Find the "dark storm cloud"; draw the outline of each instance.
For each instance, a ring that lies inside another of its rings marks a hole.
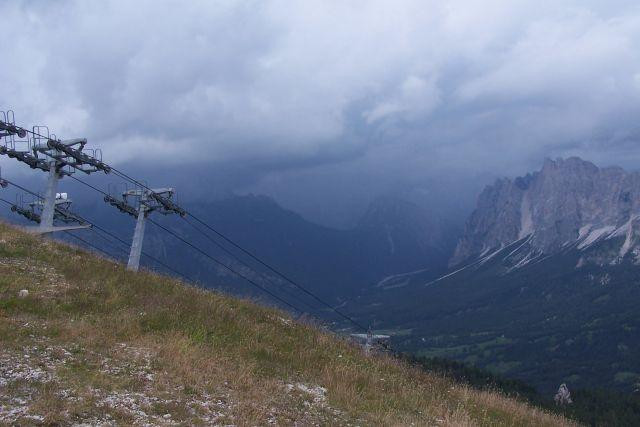
[[[127,165],[193,167],[203,174],[223,164],[231,187],[278,190],[311,176],[347,181],[355,174],[374,187],[414,186],[440,175],[516,174],[538,166],[543,157],[574,154],[628,166],[637,159],[637,118],[640,111],[640,11],[633,2],[369,1],[240,1],[59,1],[45,2],[17,1],[0,3],[0,14],[8,25],[2,44],[6,54],[0,77],[3,84],[1,105],[15,108],[22,123],[47,123],[61,136],[83,135],[102,148],[109,161]]]

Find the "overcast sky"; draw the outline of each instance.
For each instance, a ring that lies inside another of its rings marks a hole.
[[[3,23],[0,109],[15,109],[18,125],[47,124],[60,137],[88,136],[91,146],[102,148],[106,162],[124,165],[133,174],[159,167],[194,172],[193,188],[182,189],[187,193],[202,189],[201,182],[221,182],[232,190],[266,192],[311,217],[315,211],[338,218],[376,194],[403,189],[425,192],[477,187],[496,176],[520,174],[539,167],[544,157],[579,155],[602,165],[619,164],[633,170],[640,162],[640,8],[632,1],[383,1],[96,1],[1,1]],[[2,170],[26,172],[26,166],[2,157]]]

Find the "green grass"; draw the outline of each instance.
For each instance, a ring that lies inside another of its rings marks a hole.
[[[188,424],[208,424],[206,417],[217,411],[222,414],[214,422],[261,426],[271,420],[281,424],[366,425],[566,425],[570,422],[495,393],[474,390],[384,355],[366,356],[357,345],[309,324],[295,322],[283,311],[193,287],[150,272],[130,273],[121,265],[96,257],[81,250],[27,235],[0,223],[0,356],[19,358],[30,350],[33,354],[29,363],[40,364],[52,375],[52,381],[31,385],[29,390],[0,389],[9,398],[28,392],[32,396],[27,413],[43,415],[44,422],[59,423],[114,421],[123,424],[148,422],[157,423],[166,418]],[[305,390],[323,386],[327,393],[318,397]],[[112,403],[122,395],[129,396],[135,403]],[[145,413],[146,421],[137,418],[135,404]],[[24,299],[17,297],[19,289],[28,289],[30,294]],[[27,425],[33,421],[23,417],[16,421]],[[220,406],[207,410],[202,402]]]

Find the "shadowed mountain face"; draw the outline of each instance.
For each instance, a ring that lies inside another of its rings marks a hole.
[[[434,272],[441,271],[453,249],[454,229],[441,218],[431,213],[415,204],[398,198],[388,197],[383,197],[374,201],[359,222],[355,231],[365,243],[368,257],[377,261],[378,265],[376,270],[385,275],[393,275],[428,268]]]

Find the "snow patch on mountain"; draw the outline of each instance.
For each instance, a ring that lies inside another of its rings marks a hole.
[[[521,221],[520,230],[518,238],[521,239],[534,233],[534,227],[532,215],[530,202],[529,198],[527,194],[525,194],[522,199],[521,208]]]
[[[418,274],[423,273],[429,271],[429,269],[420,269],[420,270],[404,273],[387,276],[378,282],[374,287],[385,289],[390,289],[402,287],[408,285],[412,277]]]
[[[615,226],[608,225],[597,229],[591,230],[584,239],[577,245],[578,249],[584,249],[590,246],[594,243],[601,239],[603,236],[607,236],[611,235],[614,230],[616,230]]]

